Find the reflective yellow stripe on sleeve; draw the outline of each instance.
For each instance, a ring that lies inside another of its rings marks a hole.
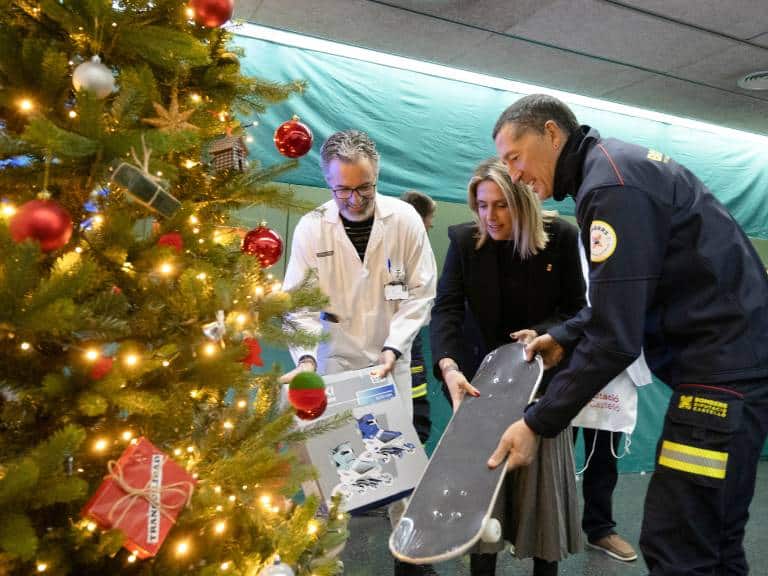
[[[418,398],[423,397],[427,395],[427,382],[418,386],[412,388],[412,398]]]
[[[666,467],[693,474],[719,479],[725,479],[728,457],[728,453],[700,448],[664,440],[662,446],[659,458],[659,464]]]

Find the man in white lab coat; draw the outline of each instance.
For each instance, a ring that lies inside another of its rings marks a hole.
[[[321,166],[332,195],[331,199],[301,218],[295,229],[289,261],[283,285],[287,291],[301,283],[309,271],[316,271],[318,287],[329,297],[330,302],[321,314],[297,314],[291,319],[303,329],[316,334],[327,333],[329,338],[314,348],[293,348],[291,352],[297,367],[282,378],[287,383],[298,371],[317,370],[321,375],[374,366],[381,376],[392,373],[409,414],[411,410],[410,348],[416,334],[428,320],[436,289],[436,263],[422,220],[412,206],[398,199],[376,193],[380,159],[374,143],[364,132],[349,130],[335,133],[326,140],[321,150]]]
[[[436,263],[423,221],[411,205],[396,198],[382,196],[376,193],[380,159],[374,143],[364,132],[349,130],[332,134],[321,148],[321,168],[332,195],[331,199],[303,217],[296,226],[283,288],[289,290],[301,284],[310,270],[315,272],[318,286],[329,298],[329,304],[321,314],[295,314],[291,320],[302,329],[315,334],[326,333],[329,338],[313,348],[291,348],[296,367],[280,379],[287,383],[300,371],[316,370],[323,375],[374,366],[380,377],[392,373],[410,420],[412,415],[410,357],[411,345],[421,327],[427,323],[436,292]],[[395,576],[424,576],[435,573],[431,567],[421,567],[395,562]],[[402,514],[405,501],[400,500],[391,504],[388,511],[393,525]]]

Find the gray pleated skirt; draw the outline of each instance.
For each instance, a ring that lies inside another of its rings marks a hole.
[[[550,562],[559,561],[571,554],[580,552],[583,547],[579,501],[576,487],[572,432],[570,427],[553,439],[537,439],[538,449],[532,463],[526,467],[509,472],[496,504],[494,516],[502,521],[504,539],[514,546],[516,558],[536,557]],[[480,543],[473,549],[472,553],[492,553],[500,551],[504,545],[502,541],[495,544]]]

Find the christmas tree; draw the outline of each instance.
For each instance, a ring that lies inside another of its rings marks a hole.
[[[298,503],[291,497],[313,472],[299,463],[292,446],[307,437],[294,426],[294,410],[280,407],[276,370],[258,369],[260,342],[308,344],[310,335],[285,328],[284,315],[298,308],[320,308],[324,299],[309,283],[287,294],[266,268],[281,256],[281,240],[267,227],[244,234],[237,211],[247,205],[296,206],[289,192],[270,183],[295,160],[273,167],[247,166],[244,128],[239,121],[304,90],[303,83],[278,84],[242,76],[230,33],[221,28],[233,11],[229,0],[71,0],[0,0],[0,423],[0,573],[102,574],[259,573],[335,574],[340,569],[334,554],[346,537],[345,516],[336,510],[320,515],[316,499]],[[164,540],[151,530],[171,529]],[[301,140],[286,156],[301,154]],[[109,489],[123,496],[109,501]],[[132,473],[146,479],[137,487]],[[128,534],[131,522],[140,534]],[[284,565],[272,565],[279,554]]]

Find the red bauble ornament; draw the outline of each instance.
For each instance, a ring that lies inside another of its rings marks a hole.
[[[229,20],[232,16],[234,8],[234,0],[190,0],[189,6],[194,12],[194,19],[197,24],[206,26],[212,28],[220,27]]]
[[[317,418],[323,414],[327,406],[327,398],[323,396],[322,402],[317,406],[313,409],[309,410],[304,410],[296,409],[296,416],[304,420],[313,420]]]
[[[246,367],[250,368],[253,366],[263,366],[263,361],[261,357],[261,348],[260,344],[256,338],[245,337],[243,341],[244,345],[247,347],[248,351],[247,355],[241,360]]]
[[[35,199],[27,202],[20,207],[10,221],[10,231],[14,241],[21,242],[27,239],[32,239],[38,241],[42,250],[46,252],[58,249],[66,245],[71,236],[73,226],[71,217],[67,210],[58,203],[52,200]]]
[[[262,268],[268,268],[274,264],[280,259],[283,249],[283,243],[282,239],[278,233],[264,226],[260,226],[246,233],[240,251],[257,257]]]
[[[113,366],[113,358],[106,356],[102,356],[96,360],[89,373],[90,377],[94,380],[100,380],[110,372]]]
[[[323,414],[327,406],[327,398],[325,388],[325,384],[321,376],[312,371],[298,373],[289,384],[288,399],[292,406],[296,409],[296,413],[299,418],[307,420],[311,420],[316,418]]]
[[[179,232],[172,232],[161,235],[156,243],[160,246],[168,246],[173,248],[176,252],[181,253],[183,249],[183,238]]]
[[[299,390],[289,389],[288,396],[289,401],[296,410],[305,411],[313,411],[317,410],[327,402],[327,397],[324,389],[309,389]]]
[[[283,155],[290,158],[297,158],[303,156],[311,149],[313,141],[313,134],[309,127],[299,121],[298,117],[294,116],[292,120],[284,122],[275,131],[273,139],[277,150]]]

